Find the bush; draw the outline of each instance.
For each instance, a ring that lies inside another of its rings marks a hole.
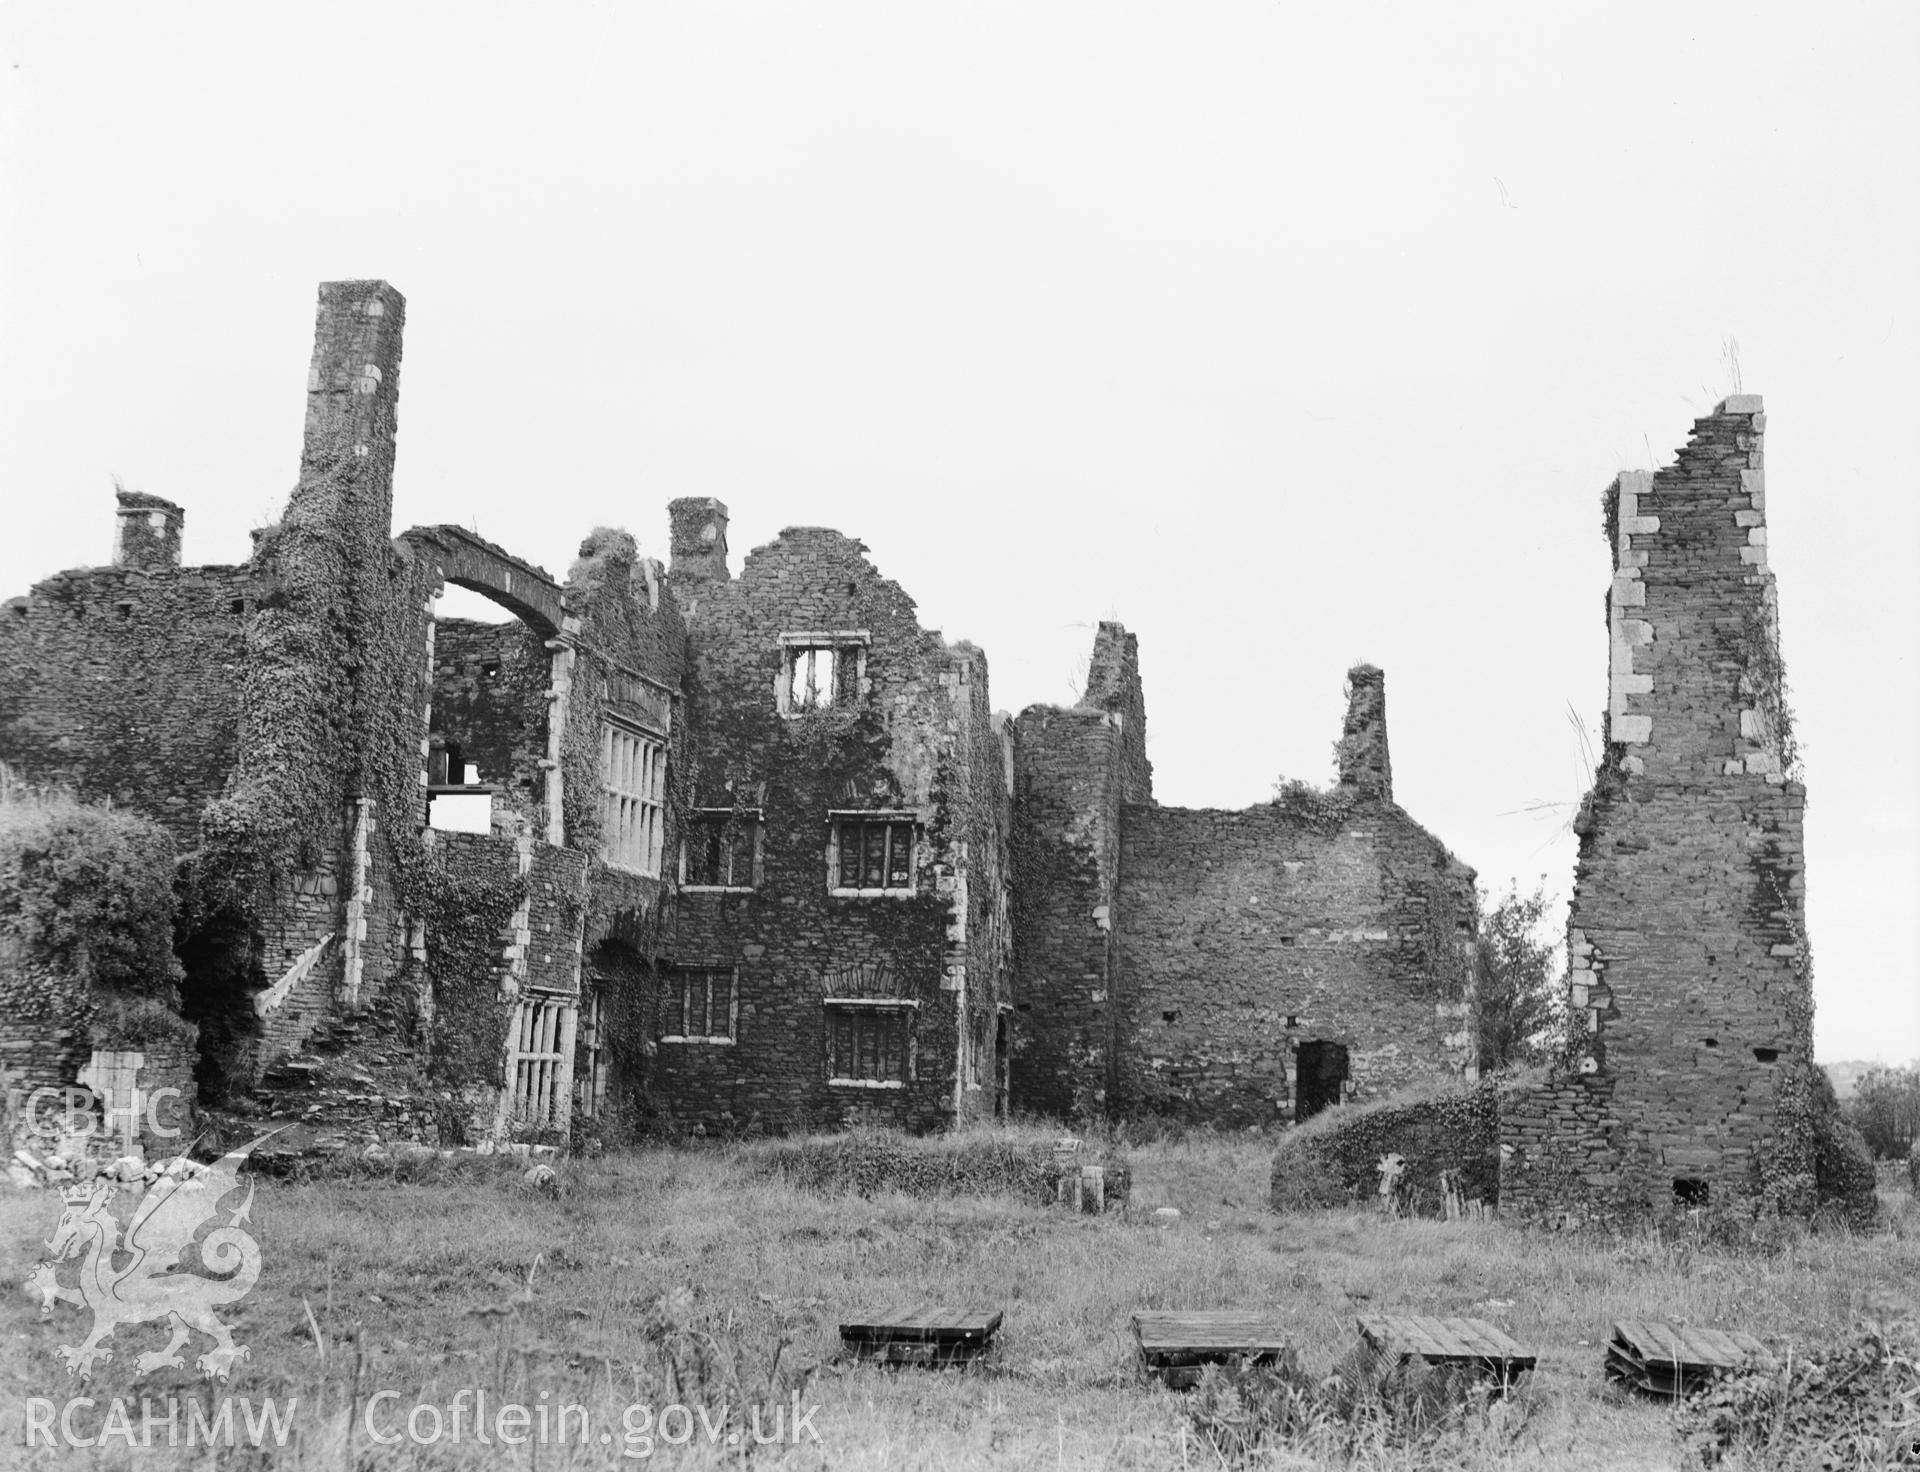
[[[1874,1158],[1858,1131],[1836,1113],[1822,1114],[1816,1126],[1815,1153],[1816,1192],[1820,1213],[1856,1229],[1872,1229],[1878,1216],[1877,1177]]]
[[[171,1001],[183,973],[174,953],[176,853],[172,838],[162,827],[132,813],[83,803],[64,793],[26,791],[0,777],[0,932],[12,935],[26,957],[47,972],[75,978],[84,985]]]
[[[1276,1212],[1331,1205],[1377,1196],[1381,1157],[1396,1153],[1405,1161],[1395,1200],[1414,1213],[1442,1214],[1441,1173],[1446,1173],[1463,1200],[1477,1199],[1491,1208],[1497,1201],[1499,1177],[1498,1100],[1491,1082],[1467,1086],[1419,1087],[1374,1103],[1330,1109],[1283,1135],[1274,1157],[1269,1202]]]
[[[177,1041],[197,1049],[199,1028],[159,1002],[146,998],[113,995],[107,997],[95,1013],[90,1030],[95,1047],[113,1050],[135,1050],[165,1041]]]
[[[1888,1467],[1920,1463],[1920,1332],[1910,1325],[1887,1327],[1874,1325],[1861,1328],[1849,1341],[1793,1352],[1778,1369],[1723,1377],[1688,1399],[1676,1427],[1696,1465],[1718,1466],[1731,1454],[1747,1465],[1774,1468]]]
[[[1898,1068],[1876,1065],[1863,1075],[1843,1107],[1847,1120],[1858,1129],[1876,1158],[1903,1159],[1920,1140],[1920,1067]]]
[[[166,1038],[197,1046],[198,1030],[176,1014],[183,971],[174,953],[176,856],[174,842],[166,830],[136,814],[81,802],[67,793],[26,789],[0,767],[0,1015],[26,1027],[51,1049],[62,1033],[61,1059],[41,1058],[41,1063],[70,1069],[73,1049],[133,1046]]]

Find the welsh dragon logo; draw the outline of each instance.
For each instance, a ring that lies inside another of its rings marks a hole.
[[[167,1162],[136,1203],[123,1231],[111,1208],[121,1187],[110,1179],[63,1188],[64,1212],[47,1247],[51,1255],[30,1274],[25,1287],[41,1299],[44,1316],[60,1301],[93,1311],[93,1327],[84,1343],[57,1351],[70,1374],[89,1379],[95,1363],[111,1361],[112,1351],[103,1345],[121,1325],[166,1319],[172,1336],[162,1349],[141,1355],[135,1363],[140,1374],[185,1365],[180,1353],[195,1330],[213,1339],[213,1347],[194,1362],[206,1376],[226,1380],[233,1365],[249,1354],[213,1310],[246,1296],[260,1276],[261,1256],[257,1241],[245,1230],[253,1199],[252,1181],[239,1203],[223,1213],[222,1202],[239,1189],[240,1166],[264,1135],[202,1169],[181,1156]],[[180,1258],[198,1239],[198,1272]]]

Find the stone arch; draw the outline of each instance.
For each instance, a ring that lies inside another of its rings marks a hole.
[[[504,624],[434,616],[433,677],[426,771],[430,826],[460,832],[552,831],[553,785],[547,770],[555,745],[549,692],[554,682],[552,649],[565,621],[561,589],[544,571],[454,525],[411,529],[398,540],[409,553],[428,562],[444,583],[475,592],[513,617]]]
[[[472,591],[503,607],[545,639],[557,638],[565,621],[561,587],[540,568],[514,556],[457,525],[412,528],[399,539],[417,554],[425,555],[437,565],[445,581]]]

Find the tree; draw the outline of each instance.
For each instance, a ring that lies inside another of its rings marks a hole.
[[[1486,1072],[1544,1062],[1556,1053],[1566,1016],[1556,943],[1542,932],[1548,906],[1543,883],[1524,896],[1514,884],[1493,903],[1483,892],[1483,909],[1474,958],[1478,1002],[1480,1067]]]
[[[1861,1078],[1843,1109],[1844,1116],[1857,1128],[1877,1158],[1904,1159],[1920,1136],[1920,1066],[1901,1068],[1875,1064]]]

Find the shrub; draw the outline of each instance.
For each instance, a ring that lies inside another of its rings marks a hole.
[[[90,1030],[96,1046],[108,1049],[138,1049],[165,1041],[177,1041],[196,1048],[199,1040],[199,1028],[164,1005],[148,998],[113,995],[105,999],[94,1015]]]
[[[176,1014],[183,970],[174,953],[176,860],[174,842],[165,829],[132,813],[81,802],[66,792],[26,789],[0,767],[0,1014],[41,1034],[44,1042],[66,1033],[64,1048],[131,1047],[166,1037],[197,1045],[198,1031]]]
[[[1836,1113],[1821,1114],[1816,1127],[1815,1150],[1816,1193],[1821,1214],[1858,1230],[1872,1229],[1878,1216],[1877,1177],[1874,1158],[1858,1131]]]
[[[1711,1467],[1734,1455],[1750,1466],[1777,1468],[1887,1467],[1920,1463],[1920,1331],[1910,1326],[1863,1326],[1850,1340],[1790,1354],[1779,1368],[1724,1377],[1692,1396],[1682,1409],[1676,1429],[1696,1464]]]
[[[176,847],[166,830],[136,814],[83,803],[64,793],[27,791],[0,778],[0,931],[13,935],[25,956],[47,971],[76,978],[85,985],[170,1000],[183,973],[174,953]]]
[[[1861,1077],[1843,1109],[1848,1121],[1856,1127],[1877,1158],[1902,1159],[1920,1140],[1920,1067],[1894,1068],[1876,1064]]]
[[[1284,1134],[1274,1155],[1269,1203],[1278,1212],[1374,1197],[1378,1190],[1380,1158],[1388,1154],[1399,1154],[1406,1162],[1396,1197],[1411,1210],[1438,1216],[1442,1202],[1440,1173],[1447,1172],[1462,1197],[1494,1205],[1498,1194],[1498,1107],[1495,1087],[1491,1082],[1462,1087],[1419,1086],[1375,1103],[1330,1109]]]

